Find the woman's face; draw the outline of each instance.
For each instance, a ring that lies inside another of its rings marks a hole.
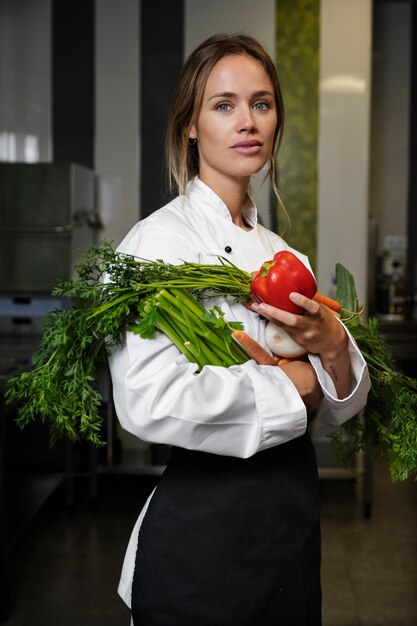
[[[216,190],[216,183],[221,183],[226,178],[244,180],[246,184],[249,177],[261,169],[272,154],[275,130],[277,125],[277,115],[272,81],[260,62],[247,54],[224,56],[214,67],[209,77],[204,91],[201,109],[196,124],[192,127],[189,137],[198,139],[199,163],[199,177],[204,182]]]

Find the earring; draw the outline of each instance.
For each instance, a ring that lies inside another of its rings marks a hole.
[[[197,142],[197,138],[189,138],[188,140],[188,144],[191,146],[195,145]]]

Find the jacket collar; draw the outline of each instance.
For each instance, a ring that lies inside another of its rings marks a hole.
[[[232,223],[232,218],[229,210],[227,206],[219,196],[207,185],[196,176],[187,184],[186,191],[186,195],[190,201],[196,200],[201,208],[207,213],[215,214]],[[249,194],[252,204],[243,213],[244,218],[246,223],[253,228],[257,225],[257,209],[251,196]]]

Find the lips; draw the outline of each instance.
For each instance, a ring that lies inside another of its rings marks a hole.
[[[234,148],[245,148],[258,147],[263,146],[261,142],[257,140],[245,140],[240,142],[239,142],[232,146]]]
[[[236,152],[242,155],[248,155],[246,156],[257,155],[260,151],[263,144],[257,140],[244,140],[239,142],[232,146],[232,149]]]

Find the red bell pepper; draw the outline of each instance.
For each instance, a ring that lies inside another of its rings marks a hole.
[[[303,312],[302,308],[292,302],[289,298],[290,292],[297,292],[309,298],[313,297],[317,290],[317,285],[314,277],[308,268],[291,251],[281,251],[274,255],[273,259],[264,263],[251,281],[251,292],[255,295],[256,299],[289,312],[299,314]]]

